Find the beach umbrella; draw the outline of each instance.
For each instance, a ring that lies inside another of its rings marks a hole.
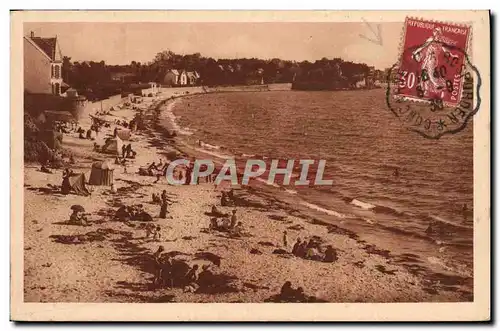
[[[85,210],[83,206],[79,205],[73,205],[72,204],[71,209],[77,212],[85,212]]]

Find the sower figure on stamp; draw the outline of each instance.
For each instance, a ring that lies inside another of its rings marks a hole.
[[[421,65],[422,73],[427,73],[421,75],[426,77],[423,78],[421,84],[423,91],[425,97],[436,97],[440,99],[444,99],[444,94],[446,90],[446,82],[445,78],[436,74],[439,66],[439,60],[442,54],[447,54],[454,58],[458,58],[458,56],[452,54],[448,47],[445,45],[455,45],[456,42],[444,36],[443,36],[441,27],[436,27],[433,31],[433,36],[427,39],[423,45],[413,51],[412,56],[415,61],[423,63]]]

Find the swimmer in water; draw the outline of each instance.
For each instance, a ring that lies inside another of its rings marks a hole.
[[[399,177],[399,172],[398,168],[396,168],[393,173],[394,178],[395,177]]]

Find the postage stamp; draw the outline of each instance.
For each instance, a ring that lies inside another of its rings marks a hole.
[[[457,105],[460,101],[465,79],[462,70],[466,61],[465,57],[470,36],[470,27],[463,25],[455,25],[424,20],[408,18],[405,22],[404,30],[403,51],[400,58],[398,91],[395,95],[421,101],[439,100],[445,105]]]
[[[471,27],[466,25],[448,23],[412,18],[406,18],[403,30],[402,49],[398,61],[390,70],[388,77],[387,103],[390,110],[406,124],[410,130],[417,132],[426,138],[437,139],[446,134],[457,133],[464,129],[468,121],[478,110],[481,102],[479,91],[481,84],[481,78],[478,70],[471,62],[470,51]]]

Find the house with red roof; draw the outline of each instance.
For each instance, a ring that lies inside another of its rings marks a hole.
[[[63,86],[62,69],[62,55],[58,44],[57,37],[45,38],[35,36],[32,31],[29,36],[24,36],[24,90],[29,93],[36,94],[46,94],[61,95]]]

